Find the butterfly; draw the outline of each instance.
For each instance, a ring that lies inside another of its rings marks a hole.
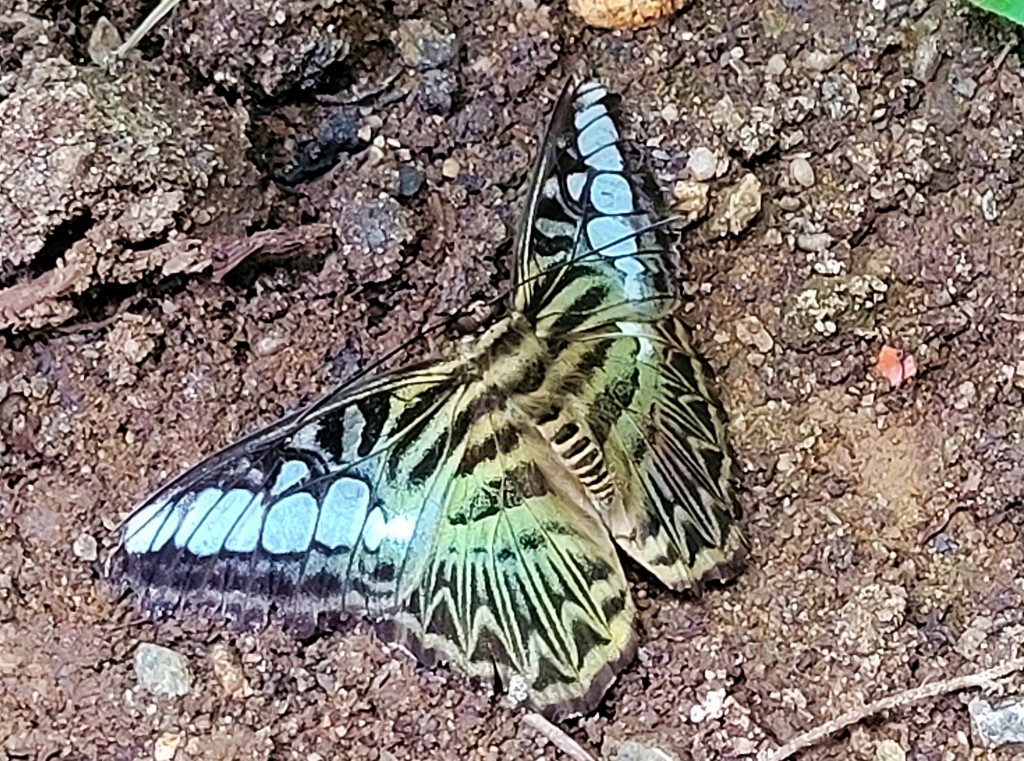
[[[616,120],[616,101],[599,82],[573,78],[557,103],[528,190],[526,206],[514,240],[513,291],[507,314],[450,358],[358,378],[305,410],[252,435],[205,460],[160,490],[126,519],[115,559],[118,576],[158,612],[200,606],[243,620],[276,614],[292,620],[342,613],[373,620],[380,635],[405,647],[428,665],[441,661],[468,675],[492,682],[554,720],[592,710],[636,649],[635,609],[617,547],[669,587],[682,590],[734,575],[745,553],[722,412],[677,313],[679,302],[671,281],[672,255],[650,195],[630,173]]]

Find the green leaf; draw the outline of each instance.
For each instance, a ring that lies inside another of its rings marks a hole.
[[[1024,25],[1024,0],[970,0],[971,3],[983,9],[990,11],[1010,20],[1020,25]]]

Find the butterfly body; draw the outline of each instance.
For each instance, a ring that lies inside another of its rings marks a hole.
[[[679,302],[670,284],[671,253],[647,195],[628,175],[609,95],[595,82],[568,87],[556,109],[536,170],[516,243],[515,288],[509,313],[449,358],[351,382],[305,411],[237,443],[185,473],[140,506],[126,521],[116,572],[161,611],[204,606],[245,619],[276,614],[314,621],[322,613],[349,613],[375,621],[382,635],[402,644],[428,664],[440,659],[473,676],[495,681],[550,716],[564,716],[591,709],[635,650],[634,609],[617,546],[671,587],[680,589],[730,575],[744,550],[729,480],[731,462],[721,413],[683,327],[673,316]]]

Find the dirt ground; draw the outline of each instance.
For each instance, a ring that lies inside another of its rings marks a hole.
[[[554,759],[562,756],[514,707],[444,670],[428,671],[381,644],[362,625],[299,642],[276,629],[253,635],[187,619],[154,627],[112,594],[101,573],[119,519],[146,493],[198,458],[297,407],[441,319],[491,300],[507,288],[509,242],[539,131],[573,61],[585,57],[622,100],[627,123],[667,201],[692,217],[682,241],[697,342],[718,374],[738,457],[752,564],[733,586],[686,600],[630,569],[640,609],[641,650],[597,712],[564,727],[596,759],[640,759],[638,743],[682,761],[749,757],[864,702],[925,682],[994,665],[1020,654],[1024,453],[1024,202],[1020,201],[1024,88],[1015,28],[957,1],[700,0],[658,27],[626,34],[587,30],[560,0],[337,2],[330,0],[188,0],[124,63],[107,70],[90,60],[104,45],[89,40],[102,15],[126,31],[153,3],[0,1],[0,746],[10,759]],[[807,759],[953,759],[982,757],[961,692],[876,717],[804,753]],[[132,658],[140,641],[164,644],[188,658],[193,682],[183,698],[157,698],[138,685]],[[872,368],[884,345],[902,349],[916,361],[917,375],[894,387]],[[745,176],[746,202],[726,225],[737,185]],[[434,351],[456,333],[416,344],[416,355]]]

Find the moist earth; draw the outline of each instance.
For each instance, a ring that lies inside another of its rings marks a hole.
[[[188,0],[124,62],[107,61],[101,18],[126,32],[151,3],[0,1],[0,746],[9,758],[426,759],[559,759],[561,752],[506,700],[444,669],[428,670],[380,642],[359,622],[303,640],[275,628],[253,634],[186,617],[154,626],[114,593],[102,574],[118,522],[146,493],[203,456],[294,409],[393,351],[403,362],[434,354],[483,321],[508,287],[510,241],[540,131],[567,75],[583,59],[622,97],[624,126],[680,227],[681,285],[698,346],[715,371],[729,420],[752,559],[736,583],[692,598],[670,593],[630,566],[639,611],[640,651],[595,712],[562,727],[595,758],[748,758],[863,703],[939,678],[980,670],[1017,656],[1022,635],[1021,495],[1024,491],[1024,203],[1019,199],[1024,103],[1018,30],[961,2],[801,0],[696,2],[649,30],[611,32],[587,29],[561,1],[340,3],[329,0]],[[961,692],[873,717],[805,752],[813,759],[945,759],[983,757]],[[175,688],[160,696],[140,683],[133,661],[142,642],[175,650]],[[874,365],[886,345],[904,352],[903,375],[887,381]]]

